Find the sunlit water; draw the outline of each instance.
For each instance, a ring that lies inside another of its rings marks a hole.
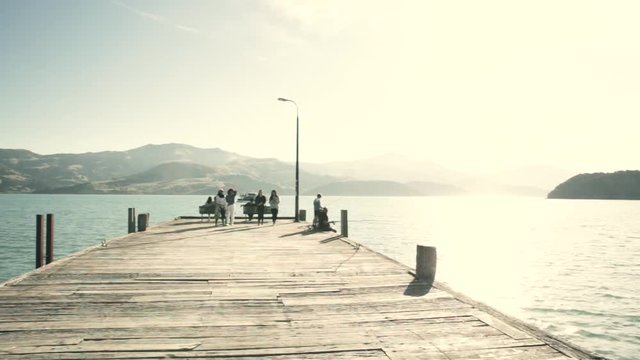
[[[571,342],[612,359],[640,359],[640,201],[579,201],[508,197],[324,197],[323,204],[328,207],[330,220],[340,220],[340,208],[349,210],[349,234],[351,238],[412,267],[415,263],[415,244],[436,246],[438,253],[437,280],[448,284],[455,289]],[[151,225],[183,215],[197,215],[197,205],[204,203],[204,196],[62,195],[0,195],[0,282],[34,268],[35,214],[53,213],[55,217],[55,257],[60,257],[127,233],[127,208],[135,207],[138,212],[150,212]],[[281,214],[292,215],[293,197],[282,196]],[[301,207],[311,213],[313,197],[301,197]]]

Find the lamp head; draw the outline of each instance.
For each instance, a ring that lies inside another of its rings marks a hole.
[[[278,101],[290,101],[290,100],[283,98],[278,98]]]

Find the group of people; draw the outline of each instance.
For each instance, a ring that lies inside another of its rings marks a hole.
[[[229,188],[226,195],[221,188],[213,199],[210,195],[204,205],[215,205],[215,226],[218,226],[218,219],[222,219],[222,226],[234,225],[235,211],[235,205],[237,192],[233,188]],[[264,222],[264,213],[267,200],[260,189],[251,206],[255,206],[255,211],[258,217],[258,225],[262,225]],[[272,217],[272,222],[275,225],[277,219],[280,200],[276,190],[272,190],[268,201]]]
[[[263,195],[262,190],[259,190],[257,195],[253,201],[256,208],[256,212],[258,217],[258,225],[262,225],[264,222],[264,217],[265,207],[267,200],[265,196]],[[268,200],[270,209],[272,216],[272,222],[274,226],[277,219],[280,201],[279,197],[276,190],[272,190],[270,196]]]
[[[235,200],[237,193],[233,188],[229,188],[226,195],[221,188],[213,199],[210,195],[204,205],[211,205],[215,204],[216,209],[215,214],[215,226],[217,226],[220,217],[223,226],[232,225],[234,224],[235,212]]]
[[[222,219],[222,226],[234,225],[236,197],[237,193],[233,188],[229,188],[226,195],[222,189],[219,190],[214,198],[208,197],[205,205],[214,205],[216,209],[215,212],[215,226],[219,225],[217,220]],[[272,190],[268,200],[260,189],[251,204],[244,205],[254,207],[257,215],[258,225],[263,225],[264,221],[264,217],[267,201],[272,215],[272,223],[275,225],[278,215],[280,200],[276,190]],[[327,230],[336,231],[330,227],[327,214],[327,209],[321,205],[321,201],[322,195],[318,193],[316,198],[313,202],[314,210],[314,218],[312,228],[319,230]],[[253,214],[253,210],[248,214],[251,221]]]

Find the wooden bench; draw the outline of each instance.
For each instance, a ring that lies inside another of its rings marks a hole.
[[[214,218],[220,218],[220,213],[217,205],[214,203],[212,204],[199,205],[199,212],[202,222],[204,219],[204,215],[207,214],[208,216],[208,220],[210,220],[213,213]],[[252,220],[253,216],[257,214],[256,205],[252,203],[241,204],[242,208],[243,214],[247,216],[249,220]],[[269,205],[265,205],[265,215],[271,215],[271,209]]]
[[[199,207],[199,213],[201,217],[201,221],[203,221],[204,217],[204,213],[208,215],[208,220],[210,220],[211,216],[212,213],[216,217],[220,217],[220,214],[218,208],[215,203],[211,203],[213,204],[209,204],[201,205]]]
[[[247,203],[241,205],[243,210],[243,214],[247,216],[250,222],[252,220],[253,216],[257,214],[257,206],[253,203]],[[271,214],[271,209],[269,205],[264,205],[265,209],[264,213],[267,214]]]

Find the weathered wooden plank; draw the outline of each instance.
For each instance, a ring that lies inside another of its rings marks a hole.
[[[445,350],[444,353],[446,354],[447,358],[452,360],[457,359],[471,360],[472,359],[496,359],[519,360],[565,360],[569,358],[567,356],[547,346],[537,346],[527,346],[502,348],[475,350]]]
[[[502,321],[487,313],[480,311],[475,311],[474,316],[480,320],[488,325],[497,329],[514,339],[518,339],[519,340],[524,339],[528,339],[532,337],[532,335],[526,333]]]
[[[160,352],[183,351],[192,350],[199,346],[201,342],[187,341],[176,342],[169,339],[156,339],[156,341],[145,339],[131,339],[127,340],[84,341],[77,344],[51,345],[31,346],[19,346],[9,350],[8,353],[25,355],[29,354],[54,353],[84,353],[107,352],[128,352],[135,351]]]
[[[449,357],[438,349],[438,348],[430,344],[415,345],[414,343],[401,343],[392,345],[384,344],[383,350],[390,360],[413,360],[418,358],[422,359],[437,360],[449,360]]]
[[[354,343],[352,344],[326,345],[297,347],[274,347],[251,349],[237,349],[221,350],[199,351],[203,355],[209,357],[256,357],[289,356],[294,356],[302,358],[304,356],[324,355],[344,353],[365,352],[369,353],[373,352],[385,357],[383,350],[378,346],[374,344],[364,344]]]
[[[105,352],[83,353],[53,353],[18,355],[8,355],[7,359],[19,359],[38,360],[61,359],[77,360],[92,359],[124,359],[128,360],[137,359],[165,359],[169,358],[182,359],[204,359],[221,358],[225,359],[232,358],[235,360],[254,360],[257,358],[267,358],[273,360],[353,360],[362,359],[385,360],[389,359],[381,349],[374,349],[372,350],[354,350],[296,353],[274,354],[267,354],[263,356],[252,354],[245,356],[193,351],[173,352]]]

